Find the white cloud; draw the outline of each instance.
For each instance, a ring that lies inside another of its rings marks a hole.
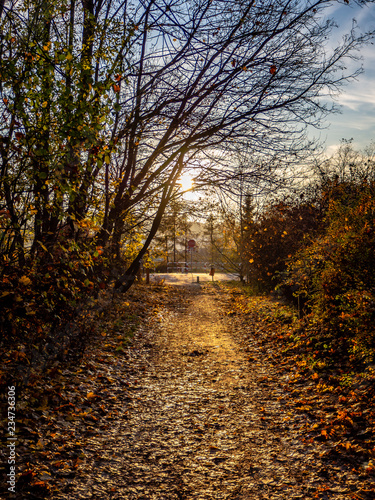
[[[333,145],[328,146],[325,151],[325,156],[330,157],[334,155],[338,150],[340,146],[340,144],[331,144]]]
[[[359,27],[366,30],[369,29],[375,29],[375,10],[374,5],[366,5],[368,6],[364,6],[358,10],[355,14],[355,18],[357,22]]]
[[[370,112],[368,108],[370,106],[371,108],[375,106],[375,87],[373,87],[374,80],[370,80],[366,81],[361,81],[360,84],[354,85],[353,84],[345,91],[339,95],[337,100],[339,104],[353,111]],[[370,110],[373,114],[374,109]],[[375,115],[374,118],[375,121]]]
[[[346,64],[347,68],[346,74],[353,72],[363,64],[364,72],[355,80],[349,81],[342,89],[342,93],[333,97],[341,109],[342,113],[328,116],[326,120],[327,129],[321,131],[321,139],[326,141],[326,155],[331,155],[338,149],[341,140],[353,138],[354,146],[359,149],[363,148],[375,139],[375,45],[363,46],[360,52],[353,55],[363,57],[362,61],[347,59]],[[338,28],[334,29],[330,42],[333,47],[336,43],[340,43],[344,34],[350,31],[352,24],[352,18],[356,19],[358,26],[358,32],[363,32],[375,29],[375,6],[373,2],[370,6],[361,8],[353,4],[347,5],[335,3],[327,11],[327,16],[336,21]],[[313,131],[309,137],[316,135]]]

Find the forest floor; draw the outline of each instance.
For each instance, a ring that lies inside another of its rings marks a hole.
[[[307,499],[375,499],[375,477],[372,457],[374,450],[373,407],[363,399],[374,382],[373,373],[350,388],[329,385],[292,350],[286,347],[297,320],[292,310],[266,297],[246,297],[238,287],[229,284],[205,283],[182,286],[139,286],[117,301],[97,323],[96,335],[79,364],[61,369],[56,367],[35,378],[17,401],[17,494],[7,494],[2,483],[1,498],[28,499],[198,500]]]

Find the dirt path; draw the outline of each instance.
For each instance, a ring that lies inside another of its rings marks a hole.
[[[86,455],[77,474],[63,494],[58,494],[52,498],[81,498],[137,500],[204,500],[301,499],[326,498],[343,499],[352,498],[350,471],[342,467],[332,467],[328,471],[324,461],[324,443],[311,445],[306,440],[303,430],[306,414],[292,414],[284,409],[289,394],[283,389],[291,373],[282,378],[272,363],[272,353],[265,357],[258,342],[250,339],[244,349],[231,318],[222,314],[222,301],[227,300],[215,286],[193,286],[175,291],[170,306],[159,315],[158,326],[143,335],[143,348],[133,355],[134,374],[126,391],[114,398],[113,410],[117,415],[115,424],[82,443]]]

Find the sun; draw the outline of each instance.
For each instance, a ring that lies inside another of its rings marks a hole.
[[[180,185],[181,185],[183,191],[188,191],[192,189],[193,188],[194,180],[190,174],[188,173],[184,173],[180,178],[178,182],[176,182]]]

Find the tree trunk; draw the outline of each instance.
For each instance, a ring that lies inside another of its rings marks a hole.
[[[160,205],[156,216],[154,220],[149,234],[141,250],[131,264],[125,273],[116,281],[115,285],[115,289],[121,292],[126,292],[133,284],[136,278],[138,272],[140,268],[141,261],[145,255],[147,251],[149,246],[153,239],[160,225],[163,214],[166,206],[169,200],[167,199],[162,201]]]
[[[137,273],[140,267],[141,261],[146,253],[152,241],[156,234],[167,206],[172,197],[177,179],[181,172],[182,168],[185,151],[182,151],[178,160],[169,178],[169,182],[164,187],[160,203],[148,236],[142,248],[127,270],[115,283],[115,289],[121,292],[126,292],[133,284],[136,278]]]

